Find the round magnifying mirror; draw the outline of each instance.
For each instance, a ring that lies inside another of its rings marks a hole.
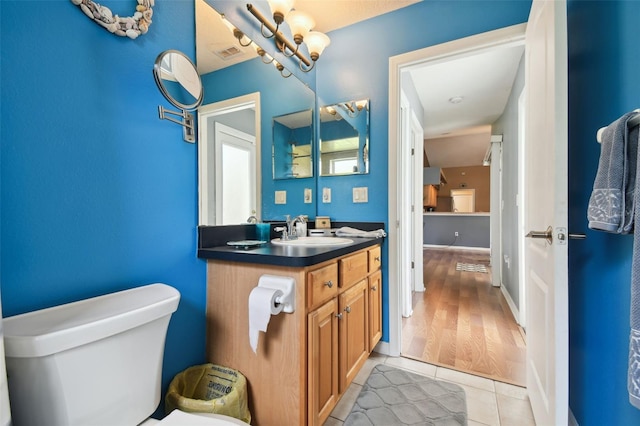
[[[168,50],[161,53],[157,58],[154,65],[154,77],[158,87],[166,99],[174,106],[183,110],[194,110],[203,102],[203,87],[195,66],[191,60],[182,52],[175,50]]]

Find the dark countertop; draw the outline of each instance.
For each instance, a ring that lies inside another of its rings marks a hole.
[[[243,262],[293,267],[302,267],[314,265],[329,260],[378,244],[382,244],[383,239],[367,238],[351,238],[354,242],[348,245],[336,247],[306,247],[284,246],[267,243],[259,247],[246,249],[240,249],[225,245],[198,249],[198,257],[208,259],[239,262]]]
[[[228,246],[227,241],[257,240],[256,226],[252,224],[243,224],[239,225],[215,226],[199,226],[198,231],[198,246],[197,257],[207,259],[295,267],[303,267],[317,264],[378,244],[383,244],[384,239],[366,238],[351,238],[354,242],[349,245],[334,247],[300,247],[275,245],[270,242],[255,248],[244,249]],[[348,226],[367,231],[371,231],[384,228],[384,223],[378,222],[332,222],[335,229],[344,226]],[[270,222],[271,230],[269,240],[280,237],[279,233],[275,232],[274,227],[285,224],[281,222]],[[313,230],[313,222],[308,224]]]

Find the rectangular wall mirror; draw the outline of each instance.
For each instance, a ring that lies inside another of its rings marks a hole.
[[[369,99],[350,101],[325,106],[320,109],[320,155],[319,162],[320,176],[346,175],[357,174],[367,174],[369,170],[368,154],[369,150]]]
[[[273,179],[285,179],[308,178],[313,176],[312,148],[314,139],[312,110],[305,110],[289,114],[273,117],[273,142],[272,146],[273,172]]]

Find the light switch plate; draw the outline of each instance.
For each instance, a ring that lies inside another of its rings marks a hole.
[[[312,189],[310,188],[305,188],[304,191],[304,203],[309,204],[307,203],[312,203]]]
[[[353,202],[356,203],[367,203],[368,201],[368,187],[354,187],[353,190]]]
[[[322,202],[325,203],[331,203],[331,188],[325,187],[323,188],[322,197]]]
[[[275,191],[275,204],[286,204],[286,191],[284,190],[280,190],[282,191]]]

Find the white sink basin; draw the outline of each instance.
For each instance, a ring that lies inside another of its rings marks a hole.
[[[347,238],[333,237],[324,237],[302,237],[292,240],[283,240],[279,238],[271,240],[271,244],[287,246],[312,247],[323,247],[338,246],[347,245],[353,243],[353,240]]]

